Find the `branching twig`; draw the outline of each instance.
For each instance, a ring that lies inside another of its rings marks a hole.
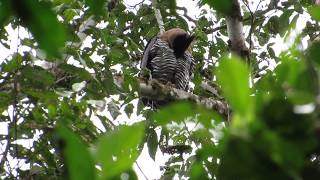
[[[251,26],[250,24],[249,36],[248,34],[249,40],[249,48],[251,51],[252,47],[252,36],[254,25],[254,21],[255,19],[254,14],[251,9],[249,5],[246,1],[243,1],[243,2],[249,11],[250,15],[250,22]],[[260,5],[261,0],[259,3]]]
[[[183,12],[183,16],[189,20],[190,21],[194,23],[195,24],[197,24],[197,21],[189,16],[186,8],[184,7],[182,7],[176,6],[176,9],[184,11]]]
[[[145,1],[146,0],[142,0],[142,1],[136,4],[132,5],[130,5],[126,4],[128,8],[134,9],[138,6],[144,3]]]
[[[216,31],[223,29],[226,29],[228,27],[225,25],[221,25],[223,26],[215,27],[217,28],[207,29],[203,31],[207,34],[211,34]]]
[[[13,98],[13,103],[12,108],[13,106],[12,113],[12,120],[14,133],[15,149],[16,158],[18,161],[19,162],[18,158],[19,156],[17,142],[18,131],[17,128],[18,128],[17,125],[18,116],[17,114],[18,94],[18,74],[19,70],[16,70],[15,74],[14,72],[13,88],[12,93],[13,91],[14,100]],[[18,54],[19,53],[20,43],[20,26],[18,26],[17,29],[18,30],[17,45],[16,53]],[[10,134],[10,131],[7,132]],[[9,140],[8,143],[10,142]]]

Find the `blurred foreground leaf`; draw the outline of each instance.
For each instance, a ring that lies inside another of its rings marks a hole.
[[[217,80],[221,86],[223,93],[231,105],[233,110],[237,112],[244,117],[248,118],[253,112],[253,106],[252,97],[250,97],[249,78],[249,71],[247,67],[241,60],[234,57],[230,59],[225,56],[220,60],[219,68],[218,66],[217,71]]]
[[[68,170],[69,178],[72,180],[82,180],[95,179],[95,172],[94,163],[92,158],[88,150],[88,147],[83,144],[78,136],[67,128],[61,125],[57,127],[57,134],[61,143],[64,157],[68,166]]]
[[[12,0],[11,6],[15,10],[16,14],[32,33],[34,37],[37,41],[39,43],[39,47],[45,50],[49,55],[54,56],[59,56],[59,49],[63,47],[66,39],[66,33],[64,28],[62,24],[58,21],[56,16],[47,2],[44,1],[32,0],[23,1],[19,0]]]
[[[214,120],[218,122],[221,122],[221,117],[216,113],[205,108],[191,103],[185,102],[177,102],[179,103],[174,103],[166,106],[162,108],[157,112],[153,114],[153,119],[158,123],[161,125],[165,125],[173,121],[177,123],[181,123],[182,122],[188,118],[192,117],[197,118],[197,120],[207,127],[211,127],[211,121]]]
[[[102,137],[98,140],[97,147],[97,153],[96,155],[97,161],[101,163],[102,169],[102,174],[101,179],[110,178],[119,174],[126,170],[130,169],[138,156],[138,146],[142,139],[144,134],[144,125],[141,123],[130,126],[123,126],[117,127],[117,129],[111,132],[107,133]]]

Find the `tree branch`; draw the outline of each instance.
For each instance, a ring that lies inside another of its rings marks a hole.
[[[140,90],[139,88],[140,97],[147,97],[148,99],[155,100],[170,100],[179,101],[186,100],[203,106],[208,109],[213,110],[217,112],[221,115],[227,119],[230,110],[226,102],[212,98],[209,98],[201,97],[192,93],[177,89],[169,85],[166,85],[162,84],[155,80],[147,81],[147,82],[143,79],[138,78],[139,86]],[[118,75],[114,76],[115,83],[118,87],[119,89],[123,89],[123,85],[124,81],[123,77],[121,75]]]
[[[238,0],[233,0],[232,3],[232,9],[228,15],[227,13],[226,20],[228,34],[230,42],[229,46],[230,46],[231,51],[238,55],[244,59],[248,56],[249,51],[245,43],[245,39],[243,31],[243,27],[241,11],[240,6]]]
[[[159,26],[160,31],[160,35],[161,34],[165,31],[164,24],[160,10],[157,8],[157,0],[152,0],[152,6],[154,10],[156,19]]]
[[[183,16],[187,19],[195,24],[197,24],[197,21],[189,16],[186,8],[184,7],[182,7],[176,6],[176,9],[184,11],[183,12]]]
[[[207,34],[210,34],[214,32],[222,29],[226,29],[228,27],[225,25],[224,25],[214,28],[206,29],[203,31]]]

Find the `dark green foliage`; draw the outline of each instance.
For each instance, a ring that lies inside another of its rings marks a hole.
[[[232,0],[202,0],[201,2],[205,4],[207,4],[218,12],[225,14],[230,14],[232,11],[232,2],[233,4]]]
[[[308,10],[310,14],[315,20],[320,21],[320,7],[318,6],[310,6]]]
[[[82,180],[91,179],[95,179],[95,172],[94,163],[91,157],[87,148],[75,134],[65,127],[61,126],[57,126],[57,140],[59,145],[62,150],[63,157],[68,168],[67,169],[67,173],[69,176],[71,180],[79,180],[84,179]]]
[[[154,160],[155,160],[155,158],[158,146],[158,138],[157,134],[154,129],[150,128],[148,131],[147,142],[148,149],[150,157]]]
[[[37,41],[39,43],[39,47],[45,49],[48,55],[52,55],[59,56],[59,48],[63,47],[65,42],[66,36],[65,30],[61,23],[57,19],[55,13],[51,9],[48,3],[42,1],[40,2],[36,0],[21,1],[19,0],[12,0],[11,3],[11,7],[17,17],[21,19],[22,23],[31,31],[34,37]],[[6,3],[3,4],[6,5]]]

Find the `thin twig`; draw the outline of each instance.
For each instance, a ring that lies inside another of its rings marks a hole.
[[[204,30],[204,33],[209,34],[210,34],[216,31],[223,29],[227,29],[227,25],[223,25],[215,28],[209,29]]]
[[[14,132],[15,150],[16,157],[15,157],[17,160],[19,165],[19,161],[18,159],[19,155],[18,153],[17,138],[18,134],[17,129],[17,107],[18,101],[17,96],[18,92],[17,83],[17,70],[14,75],[13,86],[13,95],[14,97],[12,115],[12,122],[14,127],[13,127]],[[17,55],[19,53],[20,41],[20,36],[19,34],[20,30],[20,26],[18,25],[17,29],[18,33],[17,40],[17,47],[16,51]],[[17,178],[19,175],[20,174],[17,174]],[[10,134],[10,130],[8,133]]]
[[[176,9],[184,11],[183,12],[183,16],[189,20],[190,21],[194,23],[195,24],[197,24],[197,21],[189,16],[186,8],[184,7],[182,7],[176,6]]]
[[[190,138],[192,135],[192,133],[191,133],[196,127],[199,123],[199,121],[197,121],[195,126],[191,129],[191,130],[190,132],[185,121],[183,121],[184,126]],[[195,143],[196,148],[199,149],[199,146]]]
[[[142,170],[138,163],[137,162],[136,160],[135,163],[138,168],[146,180],[149,180],[145,174]]]
[[[251,27],[250,28],[248,38],[249,36],[249,48],[251,51],[252,45],[252,36],[254,25],[254,21],[255,19],[254,14],[251,9],[249,5],[246,1],[243,0],[244,5],[246,6],[249,11],[250,15],[251,19],[250,17],[250,21]]]
[[[11,137],[10,139],[10,132],[9,134],[10,130],[10,126],[8,124],[8,135],[6,135],[7,142],[4,152],[2,154],[2,158],[0,162],[0,167],[4,167],[4,164],[7,160],[7,156],[9,149],[11,141],[10,142]]]
[[[134,9],[138,6],[143,4],[145,1],[146,0],[142,0],[142,1],[136,4],[132,5],[126,4],[129,9]]]

